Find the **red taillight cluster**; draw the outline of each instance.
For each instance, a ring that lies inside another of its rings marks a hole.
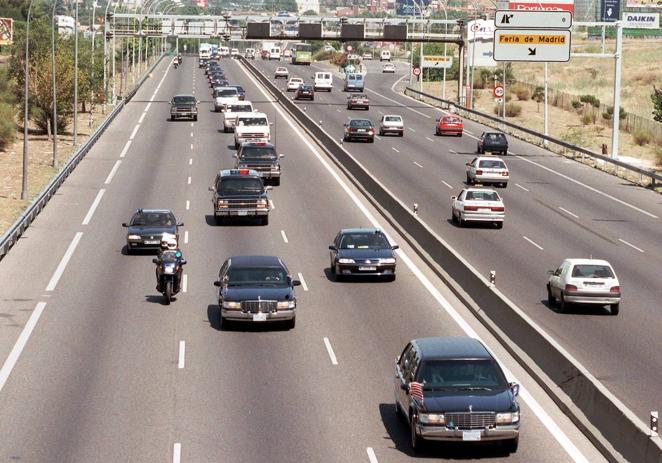
[[[476,175],[482,175],[483,173],[483,171],[481,170],[477,170],[476,173]]]
[[[505,211],[505,207],[501,206],[494,206],[490,208],[492,209],[491,210],[495,212],[501,212]]]
[[[464,207],[464,211],[476,211],[478,210],[478,206],[474,206],[466,205]]]
[[[618,286],[614,286],[610,288],[610,293],[616,294],[620,294],[620,287]]]
[[[502,174],[504,176],[508,176],[509,174],[509,172],[507,171],[503,171]]]
[[[577,291],[577,287],[574,285],[566,284],[565,287],[565,291],[570,292]]]

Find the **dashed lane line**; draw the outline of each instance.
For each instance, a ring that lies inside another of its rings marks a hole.
[[[175,443],[173,446],[173,460],[172,458],[173,463],[181,463],[181,443]]]
[[[336,356],[329,340],[328,337],[324,337],[323,340],[325,345],[332,364],[333,365],[338,365],[338,362]]]
[[[540,250],[544,250],[544,248],[529,238],[525,236],[522,236],[523,240],[524,239],[534,246]]]
[[[121,152],[119,157],[123,159],[126,155],[130,146],[131,146],[132,142],[131,140],[128,140],[125,145]]]
[[[119,167],[120,166],[122,161],[121,160],[117,160],[107,177],[104,183],[106,184],[110,184]]]
[[[134,139],[136,134],[140,127],[140,124],[137,124],[134,128],[129,138],[129,140],[133,140]]]
[[[412,163],[414,164],[420,168],[423,168],[423,166],[419,163],[415,161]]]
[[[445,181],[443,180],[442,179],[442,183],[445,185],[450,189],[451,189],[454,187]]]
[[[190,210],[190,200],[186,200],[186,210]]]
[[[575,218],[579,218],[579,216],[564,208],[560,206],[558,208],[562,211]]]
[[[180,340],[179,344],[178,365],[178,369],[184,369],[185,367],[185,342],[184,340]]]
[[[309,290],[305,280],[302,273],[299,272],[298,274],[303,290],[307,292]]]
[[[138,124],[142,124],[143,121],[146,115],[146,112],[143,112],[139,119]]]
[[[187,274],[183,274],[182,279],[182,292],[185,293],[187,292],[188,286],[188,278]]]
[[[82,225],[88,225],[91,220],[93,215],[101,200],[106,190],[104,189],[100,189],[100,190],[95,198],[86,215],[83,220]]]
[[[46,291],[53,291],[56,287],[61,277],[65,270],[68,263],[76,249],[83,235],[83,232],[77,232],[71,242],[55,271],[52,276],[46,288]]]
[[[184,244],[188,244],[189,240],[189,232],[187,229],[184,234]]]
[[[367,452],[369,460],[370,463],[378,463],[378,461],[374,451],[372,447],[367,447]]]
[[[642,249],[636,246],[631,243],[620,238],[618,240],[623,243],[640,252],[640,253],[644,253],[645,251]]]
[[[391,147],[393,151],[400,153],[398,152],[400,152],[397,148],[393,147]]]
[[[519,184],[515,183],[517,184],[514,185],[521,189],[528,192],[529,191],[531,191],[524,187]]]
[[[286,244],[288,243],[288,239],[286,235],[284,230],[281,230],[281,235],[283,239],[283,240]]]

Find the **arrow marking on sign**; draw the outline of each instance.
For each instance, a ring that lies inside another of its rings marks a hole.
[[[529,53],[527,54],[530,56],[535,56],[536,54],[536,48],[528,48]]]

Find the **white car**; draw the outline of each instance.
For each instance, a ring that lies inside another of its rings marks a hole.
[[[237,58],[239,55],[239,50],[236,48],[232,48],[230,52],[230,56],[233,58]]]
[[[452,196],[452,214],[451,218],[452,222],[458,224],[461,228],[468,222],[481,222],[494,223],[497,228],[502,228],[505,216],[505,207],[502,199],[495,190],[491,189],[477,188],[473,187],[463,189],[458,196]]]
[[[352,61],[359,61],[360,59],[360,57],[358,55],[354,54],[348,54],[347,56],[347,60]]]
[[[301,85],[304,83],[303,79],[299,78],[290,78],[287,84],[287,91],[296,91],[299,87]]]
[[[292,56],[292,53],[290,49],[285,49],[282,54],[282,56],[287,58]]]
[[[253,48],[247,48],[244,55],[246,59],[255,59],[255,49]]]
[[[289,77],[289,73],[287,68],[285,67],[277,67],[275,71],[275,74],[274,79],[281,78],[281,77],[286,79]]]
[[[372,60],[373,58],[373,54],[368,52],[364,53],[363,52],[362,59],[365,60]]]
[[[251,101],[237,101],[239,102],[231,103],[226,105],[225,110],[223,114],[223,129],[224,133],[233,132],[235,127],[237,118],[237,114],[242,113],[250,113],[254,111]]]
[[[382,73],[395,73],[396,68],[394,64],[389,62],[387,63],[385,63],[382,67]]]
[[[380,61],[390,61],[391,59],[391,55],[390,51],[386,50],[382,50],[380,53]]]
[[[224,111],[227,104],[234,103],[239,101],[239,95],[238,91],[236,87],[218,87],[214,89],[213,97],[214,97],[214,112]]]
[[[609,305],[611,315],[618,315],[621,297],[621,293],[619,281],[611,265],[606,260],[569,258],[564,260],[555,271],[549,271],[550,276],[547,285],[548,303],[550,307],[558,306],[558,312],[566,312],[569,304],[573,303],[601,305]]]
[[[251,113],[238,113],[235,127],[234,138],[235,148],[238,148],[242,143],[247,141],[258,142],[270,142],[270,126],[266,114],[257,112]]]
[[[382,136],[389,133],[393,133],[403,138],[404,132],[404,125],[403,118],[399,115],[383,115],[380,121],[379,134]]]
[[[509,180],[509,171],[504,161],[500,158],[492,156],[480,156],[475,158],[470,162],[466,164],[466,172],[467,184],[472,185],[476,183],[500,185],[501,187],[506,188]]]

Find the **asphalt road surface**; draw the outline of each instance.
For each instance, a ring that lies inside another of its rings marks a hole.
[[[213,113],[207,82],[195,59],[189,58],[175,71],[164,60],[5,259],[0,262],[0,359],[5,362],[0,374],[0,461],[61,462],[180,462],[398,462],[449,458],[523,462],[603,461],[600,455],[519,367],[364,200],[275,107],[235,61],[221,61],[231,80],[243,85],[250,100],[273,120],[278,151],[284,154],[282,185],[269,193],[274,206],[268,227],[245,222],[227,226],[214,226],[208,187],[219,169],[232,166],[232,135],[222,133],[220,115]],[[395,417],[393,402],[393,362],[407,341],[417,336],[478,335],[495,353],[510,376],[521,383],[522,427],[519,452],[508,456],[493,446],[462,447],[434,445],[421,455],[411,454],[407,426]],[[272,254],[282,256],[291,271],[306,282],[298,289],[298,324],[292,331],[272,325],[220,330],[213,282],[224,259],[239,254]],[[124,248],[126,230],[120,226],[138,207],[169,207],[185,225],[179,234],[186,259],[186,289],[171,306],[164,306],[155,288],[153,255],[127,255]],[[327,247],[340,227],[380,225],[400,245],[397,281],[390,283],[375,282],[335,283],[329,278]],[[201,100],[199,122],[169,122],[169,100],[174,94],[192,92]],[[472,230],[488,243],[495,234],[486,230]],[[629,303],[622,318],[603,318],[605,324],[627,321]],[[429,186],[430,197],[440,194],[438,182]],[[416,177],[402,166],[403,181]],[[424,200],[424,215],[433,211]],[[374,146],[384,148],[389,142],[382,140]]]

